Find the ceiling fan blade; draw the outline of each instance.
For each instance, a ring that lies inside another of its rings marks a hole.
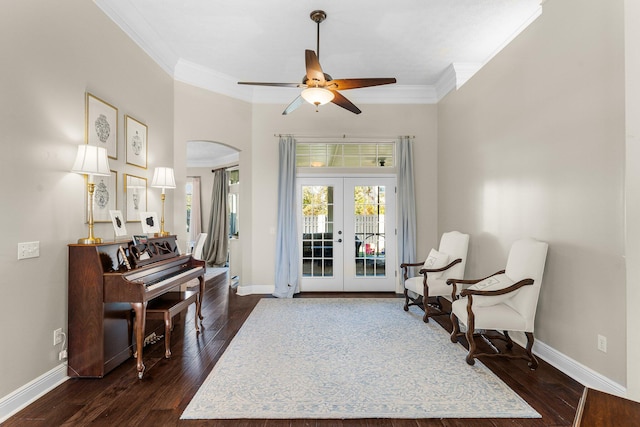
[[[305,50],[305,57],[307,84],[309,86],[324,86],[325,82],[326,82],[325,77],[316,54],[313,50]]]
[[[332,80],[328,83],[326,87],[331,90],[343,90],[367,87],[397,83],[395,78],[353,78],[351,79],[338,79]]]
[[[334,94],[334,98],[331,102],[356,114],[360,114],[361,110],[357,107],[350,101],[341,94],[335,90],[330,90]]]
[[[279,83],[257,82],[238,82],[238,84],[243,85],[255,85],[262,86],[283,87],[305,87],[307,86],[300,83]]]
[[[301,95],[300,95],[292,101],[286,108],[283,112],[282,115],[286,115],[292,112],[299,107],[305,102]]]

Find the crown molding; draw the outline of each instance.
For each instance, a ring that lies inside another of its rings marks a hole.
[[[143,21],[138,30],[134,30],[126,21],[139,20],[140,12],[134,8],[117,8],[117,2],[106,0],[94,0],[95,4],[122,29],[125,34],[130,38],[166,72],[176,80],[217,93],[248,102],[257,104],[284,103],[288,104],[296,95],[298,89],[237,85],[237,79],[195,63],[182,59],[166,45],[160,42],[160,38],[156,31]],[[404,85],[400,84],[370,87],[363,91],[356,89],[348,91],[348,98],[354,102],[366,104],[436,104],[451,91],[459,88],[534,21],[542,14],[542,5],[483,63],[451,63],[434,85]]]
[[[195,63],[180,59],[177,62],[173,76],[175,80],[248,102],[260,104],[289,103],[296,97],[299,92],[297,88],[238,85],[235,78],[215,71]],[[439,100],[435,86],[428,85],[395,85],[370,87],[363,91],[357,89],[349,90],[348,97],[351,101],[367,104],[434,104]]]
[[[222,73],[220,73],[209,68],[180,58],[177,62],[173,75],[174,79],[188,84],[248,102],[253,102],[252,98],[253,96],[251,87],[237,84],[237,79]]]
[[[166,72],[173,77],[174,67],[178,60],[178,55],[160,41],[161,39],[155,30],[154,30],[143,20],[138,19],[141,14],[136,9],[130,8],[116,8],[117,2],[106,0],[94,0],[94,2],[103,12],[108,17],[120,27],[125,34],[132,40]],[[125,17],[135,20],[139,23],[139,31],[137,31],[127,24]]]
[[[435,88],[437,99],[440,100],[446,96],[452,90],[456,89],[457,83],[455,69],[451,63],[441,75],[434,86]]]

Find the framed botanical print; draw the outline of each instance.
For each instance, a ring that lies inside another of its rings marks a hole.
[[[108,157],[117,159],[118,112],[117,108],[95,96],[88,92],[86,94],[85,127],[85,141],[87,144],[106,148]]]
[[[124,187],[126,203],[126,222],[136,222],[140,221],[140,212],[147,212],[147,182],[146,178],[139,177],[127,174],[125,174],[124,183]]]
[[[146,125],[131,117],[125,114],[126,163],[131,164],[146,169],[147,167],[147,157],[148,143],[147,138],[148,134],[148,130]]]
[[[116,192],[117,186],[117,172],[112,170],[110,176],[94,176],[94,182],[95,183],[93,200],[94,204],[93,209],[94,222],[110,222],[111,220],[109,210],[115,210],[117,206],[117,196]]]

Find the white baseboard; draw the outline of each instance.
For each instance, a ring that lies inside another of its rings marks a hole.
[[[4,397],[0,398],[0,423],[1,423],[48,392],[69,379],[67,375],[67,364],[64,363],[59,365]]]
[[[253,294],[272,294],[275,290],[275,285],[239,285],[236,289],[236,294],[240,296],[245,296]]]
[[[539,340],[534,341],[533,353],[537,356],[572,378],[585,386],[622,397],[626,397],[627,391],[625,387],[615,382],[547,345]]]

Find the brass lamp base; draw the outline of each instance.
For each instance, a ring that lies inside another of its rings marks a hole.
[[[78,244],[92,244],[103,243],[102,238],[92,238],[88,237],[86,238],[78,239]]]
[[[155,232],[154,237],[163,237],[170,236],[171,234],[170,232],[166,231],[162,231],[158,233],[156,233]]]

